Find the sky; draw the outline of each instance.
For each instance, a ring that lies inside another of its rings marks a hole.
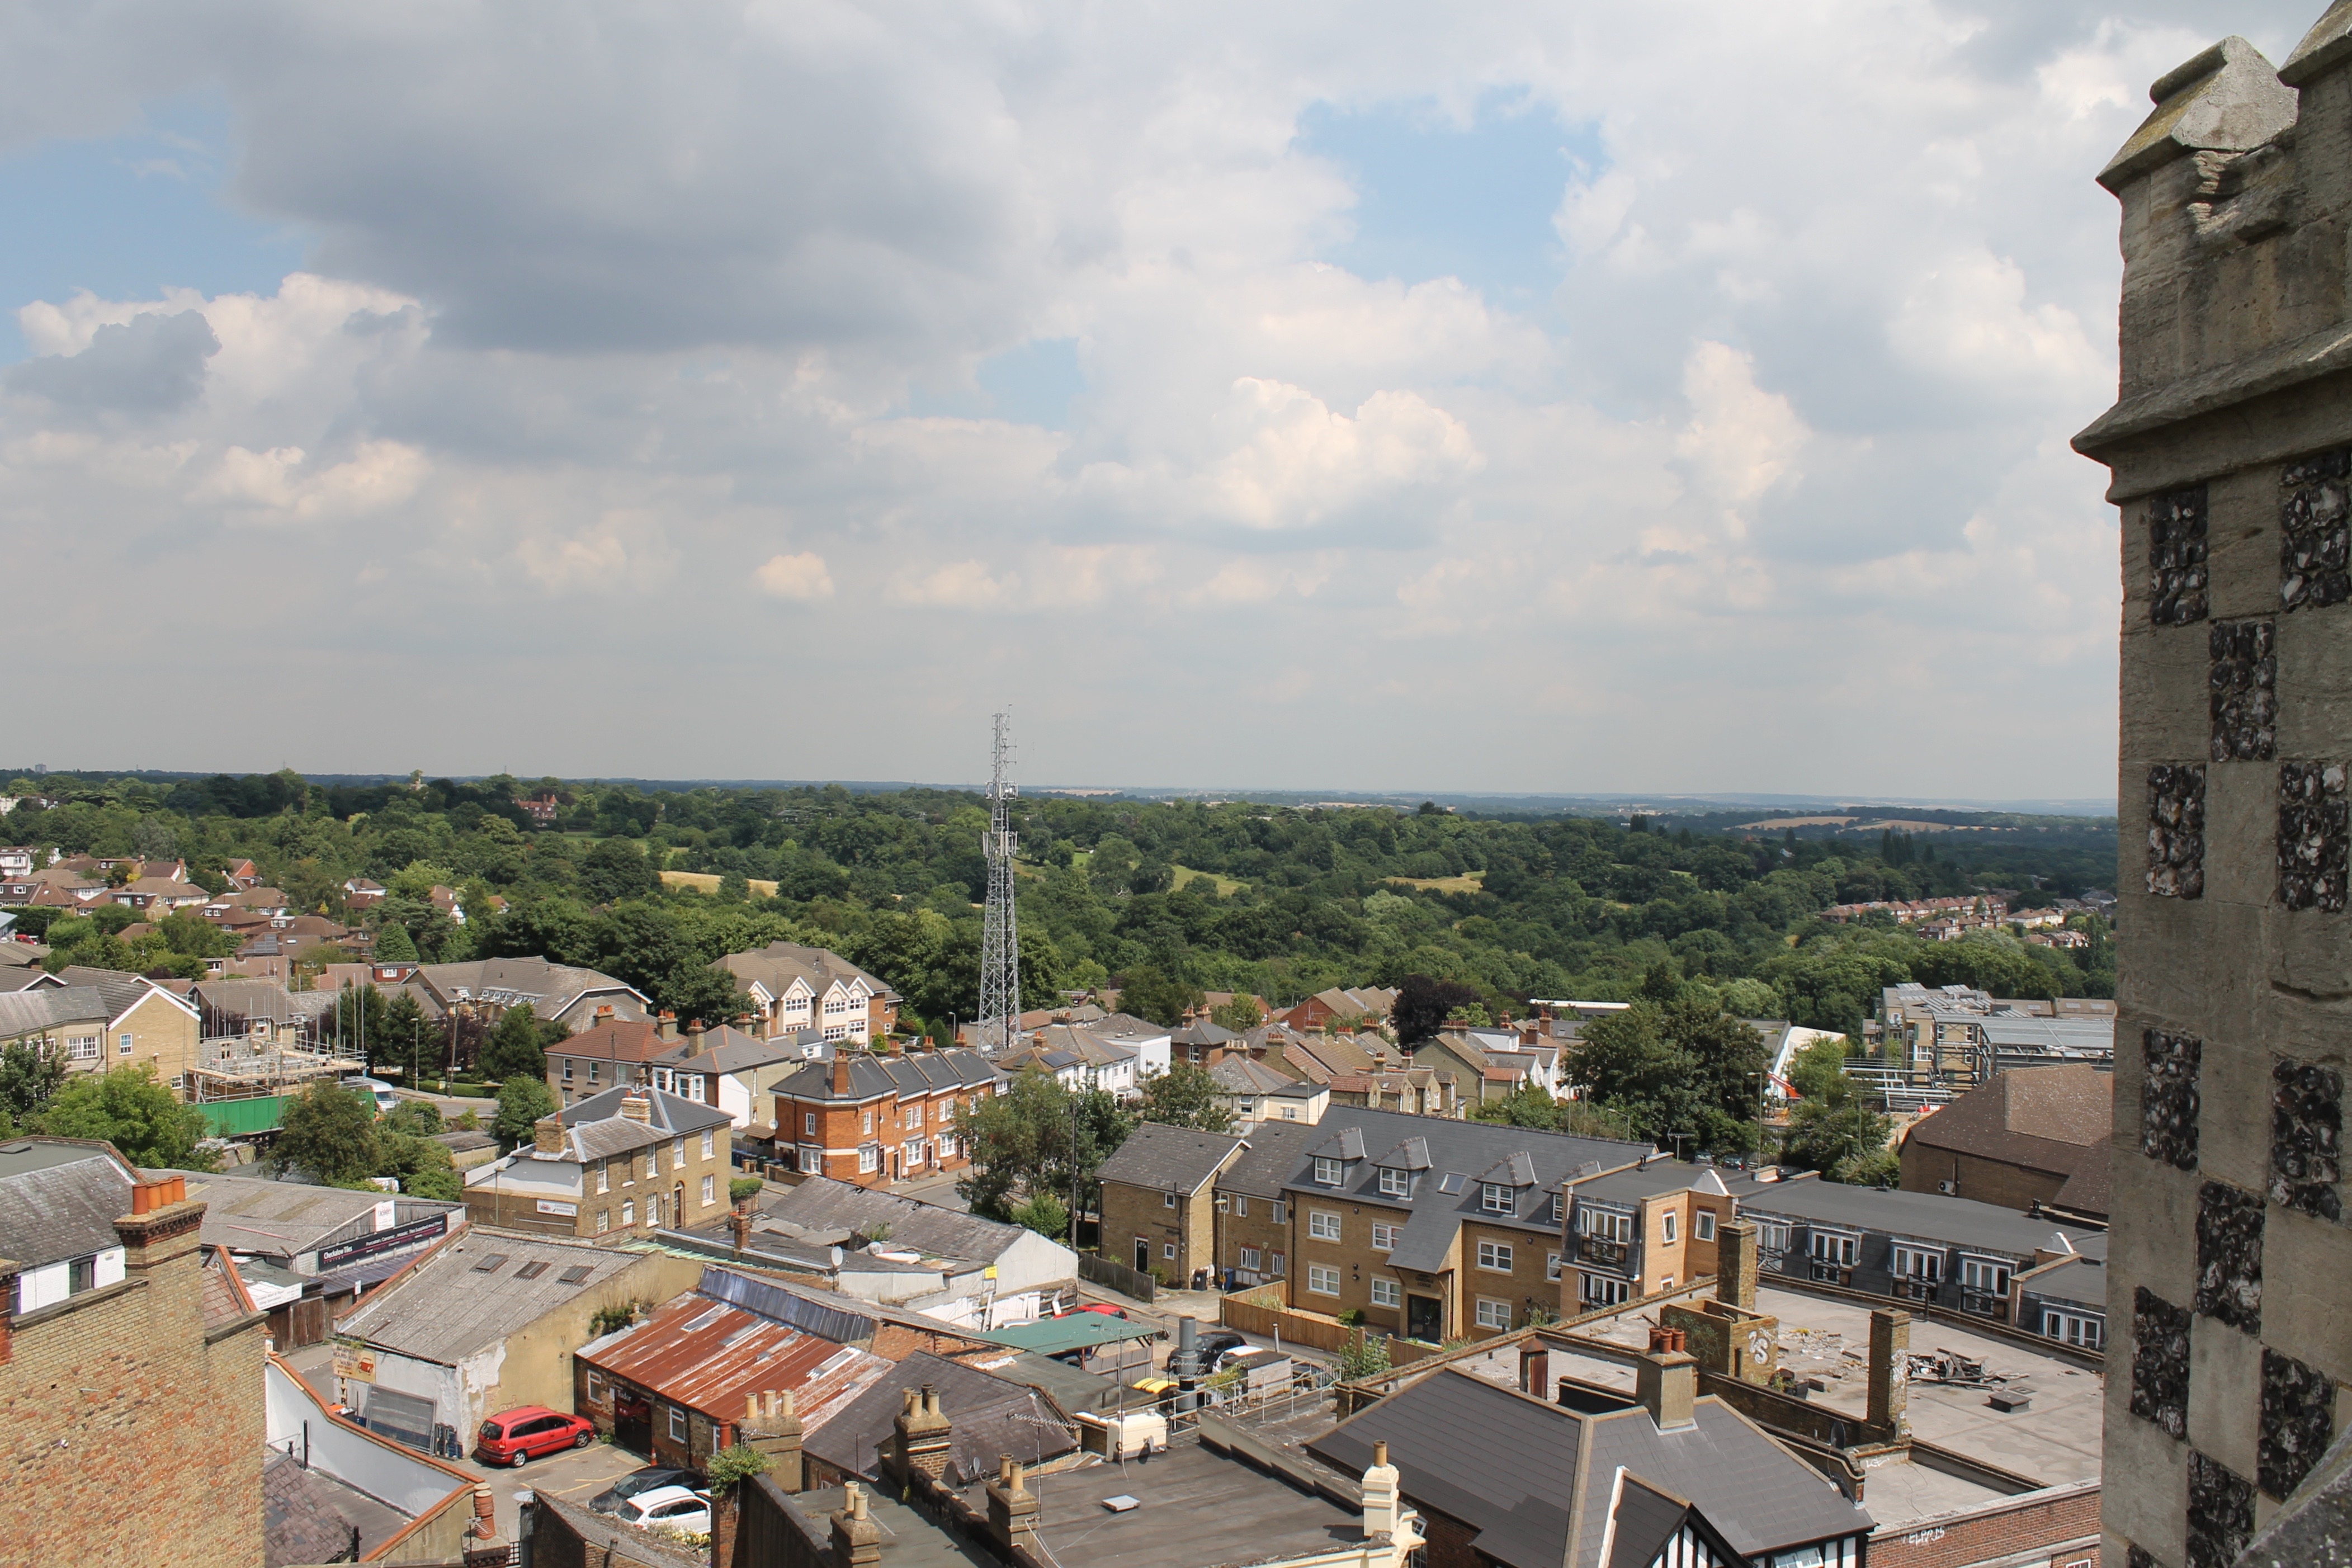
[[[990,711],[1012,708],[1024,781],[1233,787],[2102,797],[2114,790],[2118,533],[2098,469],[2066,444],[2114,399],[2116,209],[2091,177],[2148,110],[2146,84],[2231,29],[2283,61],[2320,0],[2038,0],[1267,5],[1027,3],[318,5],[108,2],[0,14],[0,555],[6,563],[9,766],[966,781],[985,773]]]

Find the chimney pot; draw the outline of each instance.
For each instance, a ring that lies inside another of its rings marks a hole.
[[[1380,1439],[1375,1441],[1373,1447],[1373,1467],[1378,1468],[1386,1467],[1389,1462],[1389,1448],[1386,1439]]]
[[[762,1413],[761,1396],[756,1393],[746,1394],[746,1421],[755,1421],[761,1418]]]

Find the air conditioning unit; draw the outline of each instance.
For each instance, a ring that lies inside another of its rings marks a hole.
[[[1948,1195],[1956,1193],[1956,1182],[1951,1180],[1938,1181],[1938,1192]]]

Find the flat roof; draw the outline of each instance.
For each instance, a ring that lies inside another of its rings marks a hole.
[[[1066,1561],[1099,1568],[1215,1568],[1355,1548],[1363,1542],[1360,1514],[1191,1438],[1172,1441],[1168,1451],[1143,1463],[1100,1465],[1025,1479],[1038,1498],[1038,1533]],[[1108,1499],[1133,1497],[1137,1506],[1116,1513],[1103,1506]],[[975,1486],[965,1494],[976,1508],[986,1506],[982,1489]]]

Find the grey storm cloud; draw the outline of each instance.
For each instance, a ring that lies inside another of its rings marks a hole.
[[[85,417],[105,414],[154,416],[184,408],[202,395],[208,359],[218,353],[221,345],[204,314],[191,310],[169,315],[143,313],[127,323],[100,326],[87,347],[77,354],[44,356],[10,367],[2,374],[9,390],[43,397],[60,414]]]

